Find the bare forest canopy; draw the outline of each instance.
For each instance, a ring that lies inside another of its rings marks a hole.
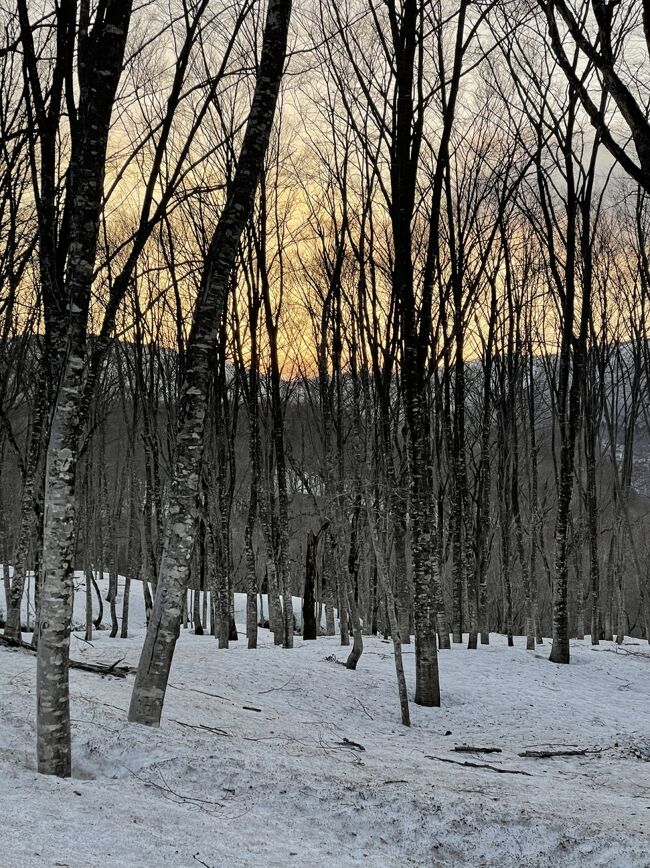
[[[552,634],[552,661],[568,664],[570,636],[650,638],[649,202],[650,186],[650,6],[639,0],[482,0],[348,0],[344,2],[133,0],[19,0],[0,11],[0,557],[5,566],[6,639],[18,643],[27,578],[37,575],[38,749],[40,771],[70,774],[70,729],[67,680],[74,570],[108,572],[113,636],[118,634],[117,575],[142,582],[149,624],[131,702],[129,720],[158,725],[188,587],[210,595],[211,626],[223,648],[236,638],[231,612],[234,591],[248,593],[247,642],[255,648],[262,590],[276,641],[290,648],[297,628],[316,637],[315,611],[352,646],[348,667],[359,664],[365,632],[383,631],[393,641],[403,723],[410,721],[400,648],[416,636],[416,704],[439,706],[438,648],[489,641],[489,631],[525,636],[528,649]],[[305,599],[304,615],[294,617],[292,594]]]

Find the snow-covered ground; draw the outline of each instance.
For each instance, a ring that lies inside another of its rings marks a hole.
[[[365,652],[355,673],[336,663],[347,656],[335,637],[305,643],[298,636],[293,651],[274,647],[267,631],[260,631],[260,648],[249,652],[243,636],[226,651],[218,651],[214,638],[181,631],[160,730],[153,730],[125,722],[133,675],[124,680],[71,671],[74,776],[70,781],[38,776],[35,770],[35,657],[27,652],[0,648],[0,810],[3,844],[0,854],[1,868],[103,865],[125,868],[265,866],[571,866],[650,866],[650,648],[631,639],[617,652],[608,642],[593,650],[587,642],[572,642],[573,665],[564,668],[548,662],[549,642],[531,654],[521,639],[509,650],[501,636],[491,636],[491,645],[470,653],[460,646],[440,654],[442,709],[411,708],[412,728],[401,727],[390,644],[365,636]],[[140,587],[133,584],[132,638],[112,641],[104,630],[96,633],[91,646],[74,636],[71,653],[76,659],[137,662],[142,639]],[[519,751],[548,746],[576,746],[594,751],[583,756],[546,759],[521,758]],[[502,753],[467,755],[452,750],[462,744],[502,748]],[[404,653],[410,692],[414,688],[413,645]],[[503,771],[458,765],[464,762],[488,764]]]

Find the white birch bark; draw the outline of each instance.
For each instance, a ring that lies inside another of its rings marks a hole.
[[[69,776],[71,772],[71,746],[68,681],[70,628],[72,613],[72,584],[75,531],[75,479],[78,450],[78,418],[82,395],[87,321],[97,246],[108,134],[115,92],[121,73],[131,11],[131,0],[112,0],[96,18],[89,33],[81,34],[78,60],[79,100],[78,115],[73,130],[75,147],[69,172],[69,189],[71,221],[65,287],[67,333],[54,349],[63,354],[60,366],[61,373],[53,408],[47,455],[44,509],[43,576],[40,598],[37,668],[37,736],[38,770],[43,773]],[[87,54],[87,38],[92,40],[94,51],[92,57]]]

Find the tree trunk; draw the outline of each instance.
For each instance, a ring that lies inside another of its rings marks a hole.
[[[127,575],[124,582],[122,609],[122,620],[121,624],[120,637],[124,639],[128,638],[129,615],[130,593],[131,578]]]
[[[257,647],[258,633],[258,620],[257,599],[258,589],[254,550],[252,542],[252,527],[248,523],[245,532],[245,552],[247,572],[247,598],[246,627],[248,648],[253,649]]]
[[[317,637],[317,628],[315,614],[315,594],[314,592],[316,580],[317,547],[318,539],[310,528],[307,537],[306,560],[305,581],[303,603],[303,640],[315,640]]]
[[[584,436],[586,476],[586,492],[587,520],[590,566],[591,606],[591,618],[590,623],[591,641],[593,645],[598,645],[600,640],[600,572],[598,539],[599,535],[598,522],[598,504],[596,474],[596,453],[597,431],[598,424],[595,418],[595,402],[594,395],[595,389],[592,383],[588,381],[585,387]],[[587,364],[587,373],[595,378],[595,364]],[[589,358],[593,357],[590,352]]]
[[[255,194],[271,131],[284,63],[291,8],[291,0],[269,0],[258,76],[239,161],[228,200],[217,226],[207,259],[186,354],[186,369],[182,391],[180,421],[176,444],[175,469],[170,497],[169,513],[157,592],[133,691],[129,713],[129,720],[155,726],[159,725],[169,673],[179,629],[182,601],[193,544],[208,389],[209,360],[213,336],[225,309],[230,276],[238,251],[241,234],[252,212]]]
[[[193,592],[193,604],[192,617],[195,635],[203,635],[204,631],[201,621],[200,596],[200,588],[197,582]]]
[[[79,68],[80,89],[77,151],[73,150],[75,160],[70,169],[71,224],[66,279],[66,341],[57,347],[64,360],[52,414],[46,466],[46,483],[44,504],[43,581],[40,597],[39,632],[37,662],[37,732],[38,768],[41,773],[69,776],[71,772],[70,724],[68,670],[69,666],[69,643],[73,598],[73,569],[75,522],[75,478],[78,450],[78,415],[83,392],[83,377],[87,322],[98,237],[99,215],[102,203],[106,148],[114,96],[121,73],[131,10],[131,0],[116,0],[106,6],[103,18],[96,21],[93,30],[96,52],[93,63]]]
[[[428,465],[425,442],[428,428],[425,424],[425,413],[421,395],[411,384],[406,395],[406,403],[411,452],[411,497],[412,549],[414,586],[416,687],[415,704],[426,706],[440,706],[440,696],[436,638],[436,627],[432,580],[430,569],[432,561],[430,509],[428,478]]]
[[[555,529],[555,559],[553,601],[553,643],[550,658],[551,662],[568,664],[570,659],[568,613],[568,526],[573,484],[573,445],[567,437],[561,448],[561,462],[557,517]]]
[[[10,589],[6,596],[7,614],[4,632],[5,638],[19,643],[21,636],[21,603],[23,595],[30,541],[35,536],[36,514],[36,492],[43,483],[39,465],[46,425],[47,409],[47,389],[46,362],[43,362],[36,400],[37,403],[29,434],[29,442],[20,510],[20,522],[17,547],[13,565],[13,577],[9,577],[8,568],[4,578]]]
[[[73,354],[68,361],[53,420],[48,451],[44,538],[44,581],[41,589],[37,670],[37,721],[38,767],[40,773],[67,776],[71,775],[71,756],[68,669],[73,596],[74,517],[75,499],[74,487],[76,447],[75,412],[81,384],[82,358]]]
[[[85,570],[85,641],[90,642],[92,641],[93,632],[92,609],[92,570],[91,566],[87,566]]]
[[[373,507],[366,494],[366,499],[368,522],[377,569],[378,583],[382,594],[385,594],[387,603],[387,618],[390,624],[391,637],[393,642],[394,656],[402,723],[406,726],[410,726],[410,716],[406,683],[402,656],[400,630],[395,608],[395,602],[390,584],[390,579],[383,549],[378,534],[376,521],[373,511]]]

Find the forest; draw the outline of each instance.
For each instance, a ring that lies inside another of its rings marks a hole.
[[[83,677],[97,689],[121,675],[118,720],[164,731],[177,668],[231,677],[290,680],[305,670],[302,691],[318,690],[323,655],[366,681],[383,658],[381,711],[368,712],[363,688],[344,682],[367,719],[439,727],[460,682],[474,690],[477,717],[486,680],[513,700],[539,676],[569,697],[586,665],[632,666],[626,685],[645,696],[643,759],[650,759],[648,691],[638,669],[650,652],[650,12],[649,0],[139,0],[18,0],[0,6],[0,556],[4,589],[0,602],[2,692],[9,703],[15,660],[34,667],[26,726],[40,774],[75,779],[75,709]],[[371,864],[477,864],[474,852],[436,862],[399,848]],[[370,864],[367,858],[326,856],[319,850],[314,865]],[[603,704],[620,702],[611,681],[598,687]],[[197,854],[187,864],[241,864],[222,855],[204,861]],[[539,852],[529,864],[501,858],[479,864],[545,865]],[[352,731],[338,746],[366,752]],[[15,708],[3,706],[10,746]],[[193,730],[228,723],[213,714]],[[623,850],[620,865],[647,865]],[[314,706],[327,719],[329,701],[325,693]],[[261,851],[246,864],[275,864]],[[508,656],[533,669],[508,670]],[[141,750],[155,736],[132,735]]]

